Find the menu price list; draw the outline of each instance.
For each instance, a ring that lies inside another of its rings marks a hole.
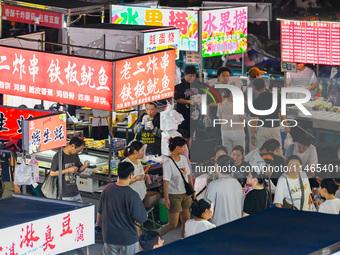
[[[340,65],[340,23],[328,22],[317,22],[293,21],[281,20],[281,57],[283,62],[309,63],[313,64],[334,65]]]

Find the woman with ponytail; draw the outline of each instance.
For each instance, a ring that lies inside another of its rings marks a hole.
[[[163,236],[171,230],[176,228],[180,217],[182,225],[181,230],[181,236],[183,239],[185,232],[185,223],[190,217],[191,196],[186,194],[185,184],[182,175],[187,183],[189,183],[193,188],[193,182],[191,176],[191,171],[187,159],[184,155],[187,143],[185,139],[178,136],[179,137],[169,138],[169,144],[170,156],[164,160],[163,167],[163,173],[164,195],[165,202],[164,204],[165,208],[169,210],[169,224],[159,232]],[[196,195],[193,193],[193,199],[196,200]]]
[[[134,175],[130,182],[130,186],[133,190],[137,192],[142,200],[145,198],[146,192],[146,187],[145,183],[146,179],[150,184],[151,181],[149,175],[145,174],[144,173],[144,169],[140,161],[144,156],[146,146],[140,141],[134,140],[136,141],[131,142],[124,150],[124,156],[126,157],[123,161],[132,163],[134,167]]]
[[[204,198],[194,202],[193,203],[191,207],[191,214],[193,217],[193,219],[189,219],[185,224],[185,235],[186,237],[197,234],[202,232],[213,228],[216,227],[215,225],[208,221],[208,220],[212,218],[213,214],[213,209],[214,207],[210,200]]]

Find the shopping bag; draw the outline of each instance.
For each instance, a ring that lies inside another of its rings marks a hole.
[[[290,145],[293,144],[293,139],[291,135],[289,134],[291,133],[287,133],[286,136],[285,140],[284,141],[284,149],[287,150]]]
[[[42,186],[41,190],[45,197],[48,198],[56,199],[57,197],[57,189],[58,189],[57,185],[57,181],[58,177],[51,177],[50,174],[48,174]]]
[[[33,176],[32,165],[26,165],[25,161],[23,158],[20,162],[20,164],[16,165],[15,169],[15,173],[14,184],[23,185],[31,185],[33,182]]]

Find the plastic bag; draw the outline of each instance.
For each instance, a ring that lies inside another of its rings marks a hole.
[[[19,163],[15,168],[15,173],[14,184],[23,185],[31,185],[33,182],[33,176],[32,169],[32,165],[26,165],[25,161],[23,158],[20,162],[20,166]]]
[[[317,211],[315,205],[313,204],[308,204],[306,211],[315,212]]]
[[[31,167],[32,165],[33,177],[33,182],[36,183],[39,181],[39,164],[35,157],[33,158],[32,158],[29,164]]]
[[[56,199],[57,197],[57,189],[58,189],[57,185],[57,181],[58,177],[51,177],[50,174],[48,174],[41,188],[41,190],[45,197],[48,198]]]
[[[287,150],[290,145],[293,144],[293,139],[291,135],[289,134],[291,133],[287,133],[286,136],[285,140],[284,141],[284,149]]]

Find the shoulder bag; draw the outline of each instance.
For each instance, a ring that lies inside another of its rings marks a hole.
[[[295,210],[299,210],[298,208],[294,206],[294,204],[291,193],[287,177],[284,174],[284,178],[285,177],[288,190],[292,204],[288,203],[284,197],[283,204],[282,208],[292,209]],[[300,184],[301,192],[300,210],[302,210],[304,203],[304,187],[302,179],[300,173],[298,175]]]
[[[169,157],[175,165],[176,167],[179,171],[184,182],[186,193],[189,196],[193,195],[195,192],[193,188],[185,179],[180,169],[174,160],[169,155]]]

